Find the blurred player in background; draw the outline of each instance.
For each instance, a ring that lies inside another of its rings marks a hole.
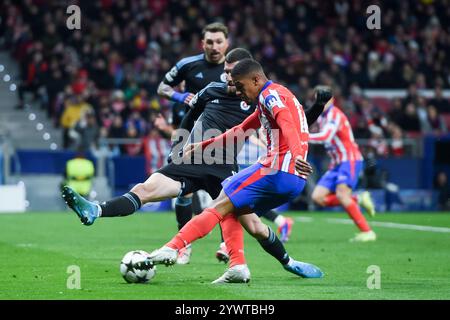
[[[324,144],[331,158],[331,162],[329,170],[324,174],[317,184],[312,194],[313,201],[319,205],[325,207],[342,206],[354,222],[360,231],[351,241],[364,242],[376,240],[376,235],[372,230],[361,212],[359,204],[365,209],[370,216],[375,216],[375,208],[369,192],[365,191],[359,196],[352,195],[352,191],[356,188],[361,171],[363,168],[363,158],[358,146],[355,142],[352,130],[349,122],[346,116],[343,112],[336,104],[335,97],[325,105],[324,111],[318,120],[320,132],[316,133],[311,133],[309,137],[309,142]]]
[[[69,186],[78,193],[84,197],[89,198],[92,190],[94,175],[95,177],[95,169],[94,165],[92,161],[86,158],[85,152],[80,146],[76,155],[73,159],[67,161],[64,173],[64,180],[61,185],[61,189],[65,185]]]

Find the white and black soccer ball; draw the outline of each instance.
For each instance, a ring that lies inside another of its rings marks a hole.
[[[156,266],[152,264],[139,265],[139,263],[144,262],[148,256],[148,253],[142,250],[134,250],[126,253],[122,260],[120,264],[120,271],[122,275],[126,282],[131,283],[147,283],[155,276],[156,272]]]

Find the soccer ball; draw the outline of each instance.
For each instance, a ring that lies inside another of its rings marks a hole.
[[[137,263],[145,261],[148,256],[148,253],[142,250],[134,250],[126,253],[122,260],[120,264],[120,271],[122,275],[126,282],[131,283],[146,283],[150,281],[154,277],[156,273],[156,266],[152,265],[148,265],[140,267],[136,266]]]

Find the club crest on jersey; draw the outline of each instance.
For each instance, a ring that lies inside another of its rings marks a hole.
[[[283,109],[284,105],[280,99],[277,96],[270,94],[265,98],[264,102],[265,106],[270,110],[271,110],[276,106]]]
[[[220,80],[225,83],[227,82],[226,74],[224,73],[223,72],[220,76]]]
[[[243,111],[248,111],[250,109],[250,105],[248,105],[245,101],[241,101],[240,106]]]

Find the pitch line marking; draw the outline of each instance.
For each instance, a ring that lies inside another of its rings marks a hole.
[[[423,226],[421,225],[405,224],[389,222],[369,221],[370,225],[389,228],[409,230],[423,231],[441,233],[450,233],[450,228],[443,227]],[[326,219],[326,221],[330,223],[345,224],[353,224],[353,221],[349,219],[331,218]],[[311,217],[296,217],[295,220],[301,222],[312,222],[314,219]]]
[[[312,222],[313,220],[313,218],[311,217],[302,216],[300,217],[296,217],[295,219],[296,221],[305,222]]]
[[[441,227],[423,226],[421,225],[405,224],[389,222],[370,221],[370,225],[381,227],[410,230],[423,231],[433,232],[440,233],[450,233],[450,228]],[[332,223],[349,224],[353,224],[353,220],[347,219],[330,218],[326,221]]]

